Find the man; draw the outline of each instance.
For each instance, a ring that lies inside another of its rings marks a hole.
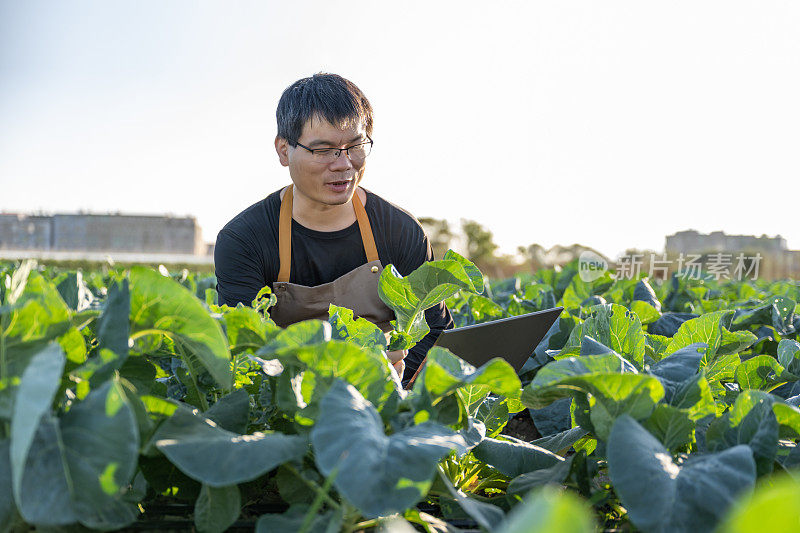
[[[270,310],[272,318],[281,326],[311,318],[326,319],[330,303],[355,310],[353,314],[366,318],[387,331],[394,314],[377,296],[377,283],[382,267],[391,264],[403,275],[407,275],[433,256],[427,237],[415,218],[403,210],[359,186],[364,174],[366,159],[372,149],[373,113],[369,101],[353,83],[335,74],[317,74],[295,82],[282,93],[276,113],[278,126],[275,147],[281,165],[288,168],[292,184],[271,194],[238,214],[218,234],[215,250],[215,264],[219,303],[234,306],[241,301],[248,306],[261,288],[268,284],[278,296],[278,304]],[[426,311],[425,316],[431,332],[407,354],[390,352],[390,358],[405,384],[413,375],[440,332],[453,327],[451,315],[443,303]]]

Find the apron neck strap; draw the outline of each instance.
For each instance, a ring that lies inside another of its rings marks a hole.
[[[352,198],[354,208],[362,239],[362,241],[368,262],[379,261],[379,258],[370,222],[364,207],[361,201],[356,188]]]
[[[292,224],[293,186],[289,184],[281,202],[279,221],[279,252],[280,268],[277,281],[282,282],[289,282],[291,265],[291,230]],[[378,261],[379,259],[372,229],[366,212],[356,190],[353,196],[352,201],[368,262]]]

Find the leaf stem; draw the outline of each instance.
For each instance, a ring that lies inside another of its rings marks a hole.
[[[321,492],[324,496],[325,502],[331,507],[338,510],[342,507],[325,492],[323,492],[321,487],[312,481],[302,476],[290,463],[285,463],[283,466],[289,470],[293,474],[311,489],[318,497]]]
[[[357,531],[362,530],[368,528],[373,528],[378,526],[380,522],[380,519],[370,519],[354,524],[352,531]]]
[[[333,482],[338,473],[338,463],[327,477],[323,486],[319,492],[317,492],[315,499],[306,514],[300,529],[298,533],[308,533],[317,514],[329,492]]]
[[[467,471],[467,472],[456,486],[456,488],[460,490],[483,468],[483,464],[478,464],[471,469]]]
[[[130,339],[133,341],[137,340],[137,339],[146,335],[157,334],[162,334],[167,333],[163,330],[151,328],[152,329],[144,329],[130,335]]]

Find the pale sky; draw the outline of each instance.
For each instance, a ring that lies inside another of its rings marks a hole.
[[[238,212],[289,182],[288,171],[279,164],[273,148],[276,103],[284,88],[299,78],[323,71],[339,73],[360,86],[375,108],[374,146],[362,185],[418,216],[477,220],[492,231],[502,251],[512,252],[520,245],[587,244],[612,257],[629,247],[663,249],[665,235],[686,229],[760,235],[783,235],[791,249],[800,249],[797,201],[800,184],[800,3],[792,1],[482,1],[331,2],[81,1],[0,0],[0,211],[167,213],[196,216],[208,241]]]

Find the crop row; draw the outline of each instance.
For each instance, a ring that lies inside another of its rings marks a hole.
[[[390,266],[381,274],[380,295],[398,317],[389,341],[376,326],[332,305],[329,321],[306,321],[281,329],[268,316],[276,297],[265,288],[249,306],[218,306],[213,277],[146,269],[65,272],[28,262],[0,267],[0,530],[80,526],[103,531],[163,521],[164,506],[179,506],[199,531],[222,531],[232,526],[255,526],[258,531],[355,531],[378,527],[437,529],[458,526],[505,532],[633,528],[645,531],[753,531],[797,524],[800,487],[794,476],[800,459],[800,345],[797,341],[799,288],[794,282],[717,282],[712,279],[614,280],[609,272],[591,282],[582,280],[575,265],[491,283],[468,261],[452,252],[402,278]],[[560,306],[565,310],[519,374],[499,357],[476,369],[443,348],[434,348],[412,390],[405,392],[384,353],[414,345],[428,332],[423,310],[445,300],[459,326]],[[529,425],[539,438],[517,439],[508,432],[509,420]]]

